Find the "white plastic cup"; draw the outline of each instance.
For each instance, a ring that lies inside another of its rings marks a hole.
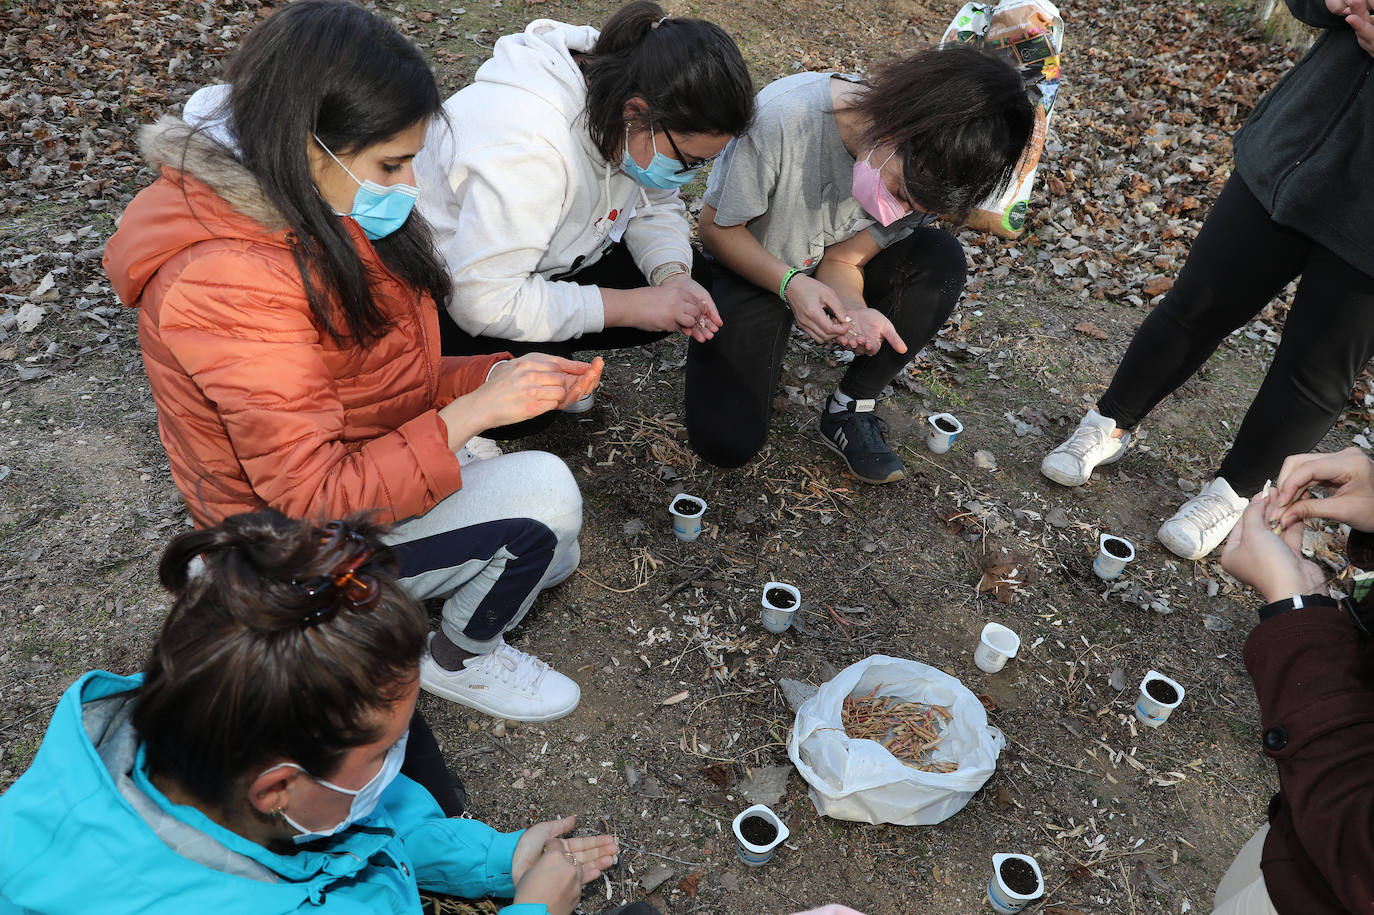
[[[1020,639],[1014,631],[998,623],[990,622],[983,628],[979,643],[974,653],[974,662],[979,669],[987,673],[995,673],[1000,671],[1010,657],[1015,657],[1019,649]]]
[[[995,911],[1009,915],[1020,911],[1029,903],[1041,897],[1044,892],[1043,876],[1035,859],[1029,855],[1017,854],[993,854],[993,875],[988,884],[987,895],[990,904]],[[1029,865],[1035,873],[1037,885],[1032,894],[1022,894],[1011,889],[1003,882],[1001,872],[1003,862],[1013,859],[1022,861]]]
[[[1100,579],[1111,580],[1119,576],[1127,564],[1135,559],[1135,548],[1131,542],[1117,535],[1101,534],[1099,540],[1099,551],[1093,563],[1093,571]]]
[[[680,541],[689,542],[696,540],[700,534],[702,526],[702,517],[708,505],[703,499],[683,493],[674,496],[670,502],[669,509],[672,519],[673,532]]]
[[[946,412],[933,415],[927,418],[931,428],[927,437],[927,445],[932,452],[942,454],[948,451],[954,442],[955,438],[963,431],[963,425],[951,414]]]
[[[746,865],[756,867],[766,864],[773,856],[775,849],[790,836],[790,831],[775,813],[767,805],[757,804],[741,812],[732,822],[732,829],[737,842],[737,854]],[[744,820],[753,816],[758,816],[774,826],[777,831],[776,837],[766,845],[757,845],[746,840],[741,831],[741,826]]]
[[[1152,669],[1143,678],[1140,685],[1139,695],[1134,709],[1137,719],[1147,727],[1156,728],[1162,725],[1170,716],[1173,710],[1181,704],[1185,694],[1184,688],[1175,681]],[[1149,692],[1151,682],[1161,683],[1174,690],[1176,696],[1172,702],[1164,702]]]
[[[765,629],[774,633],[782,633],[790,627],[801,604],[800,592],[795,586],[771,580],[765,584],[762,591],[761,602],[762,606],[761,621]],[[775,589],[785,592],[791,599],[790,606],[786,606],[787,600],[772,595]]]

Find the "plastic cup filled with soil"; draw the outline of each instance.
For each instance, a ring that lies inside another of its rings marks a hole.
[[[790,833],[786,826],[767,805],[757,804],[741,812],[734,820],[732,826],[737,843],[737,853],[743,862],[753,868],[767,863],[773,856],[775,849],[789,837]]]
[[[799,590],[792,585],[774,581],[765,583],[762,592],[762,606],[761,621],[764,628],[773,633],[782,633],[790,627],[801,602]]]
[[[1139,695],[1135,707],[1135,715],[1140,722],[1148,727],[1155,728],[1161,726],[1181,703],[1186,692],[1180,684],[1155,670],[1151,670],[1143,678],[1140,685]]]
[[[1110,580],[1119,576],[1127,564],[1135,558],[1135,549],[1132,543],[1124,538],[1114,535],[1102,534],[1099,539],[1099,550],[1093,564],[1093,571],[1099,578]]]
[[[997,673],[1003,668],[1008,660],[1018,653],[1020,641],[1019,636],[1011,629],[998,623],[992,622],[985,625],[981,633],[979,642],[974,653],[974,662],[979,669],[987,673]]]
[[[708,505],[703,499],[686,494],[678,494],[673,497],[669,506],[673,531],[679,540],[689,542],[697,539],[702,529],[702,517]]]
[[[1044,894],[1043,876],[1034,857],[1022,854],[994,854],[993,859],[993,874],[987,887],[987,897],[994,911],[1005,913],[1016,913]]]
[[[928,421],[931,428],[927,436],[927,444],[931,451],[938,454],[942,454],[948,451],[959,434],[963,431],[963,427],[959,420],[949,413],[942,413],[929,416]]]

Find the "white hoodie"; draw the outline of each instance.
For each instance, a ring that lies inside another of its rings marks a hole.
[[[493,57],[479,68],[472,83],[444,103],[444,119],[436,119],[414,164],[422,193],[417,207],[431,225],[453,281],[453,294],[448,309],[458,326],[469,334],[529,342],[560,341],[603,330],[605,314],[599,290],[554,278],[596,263],[611,244],[622,239],[645,277],[663,263],[692,263],[688,221],[677,191],[645,188],[604,159],[593,143],[586,127],[586,84],[571,52],[590,52],[598,36],[597,30],[540,19],[529,24],[523,33],[502,37],[495,44]]]

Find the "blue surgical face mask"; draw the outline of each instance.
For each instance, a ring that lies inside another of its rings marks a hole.
[[[365,818],[373,812],[382,794],[399,773],[403,763],[408,737],[408,730],[388,751],[379,770],[367,784],[358,790],[347,789],[312,775],[303,768],[293,763],[282,764],[296,769],[315,782],[329,789],[353,797],[349,811],[339,823],[326,830],[312,830],[305,828],[283,810],[283,819],[299,833],[292,840],[299,844],[334,835],[346,829],[354,823]]]
[[[677,174],[686,164],[657,151],[654,131],[651,124],[651,147],[656,152],[647,168],[639,166],[630,154],[628,148],[629,125],[627,123],[625,137],[625,149],[622,156],[621,168],[628,175],[642,185],[652,188],[668,190],[680,187],[690,182],[695,175],[695,171]]]
[[[316,136],[314,141],[360,186],[355,194],[352,210],[346,214],[358,222],[367,237],[373,241],[386,237],[399,229],[407,220],[420,194],[418,186],[401,183],[383,186],[370,180],[360,181]]]

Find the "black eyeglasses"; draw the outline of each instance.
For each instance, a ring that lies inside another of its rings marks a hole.
[[[676,144],[671,134],[665,127],[663,130],[677,159],[684,166],[673,173],[679,175],[695,171],[717,158],[720,154],[719,152],[711,156],[693,161],[689,161]]]

